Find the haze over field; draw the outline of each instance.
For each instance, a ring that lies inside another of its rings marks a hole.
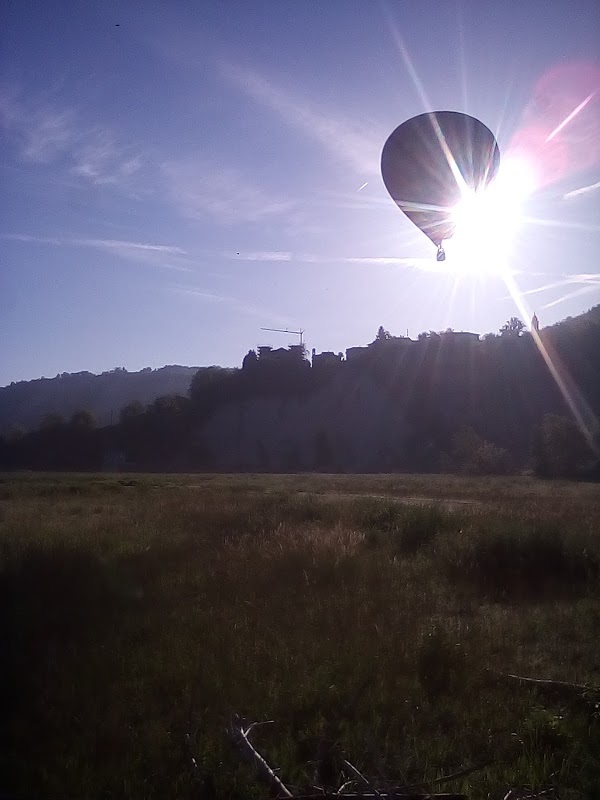
[[[338,352],[352,342],[368,342],[380,323],[414,337],[423,329],[495,330],[514,313],[536,310],[543,326],[587,309],[600,298],[598,52],[600,7],[592,0],[476,2],[366,3],[355,0],[314,5],[294,2],[198,3],[37,2],[22,0],[4,9],[0,82],[0,191],[2,260],[0,278],[0,384],[79,370],[104,371],[120,364],[131,370],[171,363],[238,365],[241,354],[264,337],[259,327],[305,328],[309,347]],[[385,192],[379,173],[379,155],[388,133],[406,118],[431,109],[452,109],[476,115],[496,134],[503,154],[516,145],[536,149],[541,129],[547,146],[544,179],[531,197],[511,254],[510,275],[522,301],[518,310],[504,275],[486,275],[484,253],[481,275],[437,267],[433,246],[400,214]]]

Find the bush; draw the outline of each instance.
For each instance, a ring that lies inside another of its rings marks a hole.
[[[434,505],[422,506],[409,506],[398,502],[385,505],[379,504],[378,508],[373,509],[362,521],[362,526],[366,531],[368,544],[373,545],[382,540],[392,543],[395,550],[404,555],[415,555],[421,548],[431,544],[440,531],[448,527],[449,523],[455,524],[451,516]]]
[[[407,508],[396,541],[398,551],[406,555],[413,555],[422,548],[432,543],[439,531],[443,528],[446,521],[441,511],[433,506],[419,508]]]
[[[525,598],[540,598],[566,592],[581,591],[589,581],[598,575],[600,563],[597,556],[589,551],[580,543],[572,539],[567,543],[562,535],[553,527],[532,524],[522,528],[504,529],[477,532],[474,537],[458,546],[454,543],[445,553],[447,572],[454,582],[466,582],[476,587],[481,594],[495,600],[505,600]]]
[[[532,450],[533,469],[537,476],[548,478],[569,478],[576,477],[591,461],[592,453],[582,433],[573,420],[559,415],[551,414],[545,414],[538,428],[534,432]]]
[[[451,456],[444,454],[442,461],[442,468],[448,471],[456,470],[470,475],[507,475],[510,471],[510,457],[507,450],[484,439],[470,426],[462,426],[454,435],[452,439]]]
[[[456,691],[464,682],[466,662],[465,653],[460,643],[452,641],[444,629],[435,627],[422,638],[417,652],[417,676],[424,692],[431,700],[444,693]]]

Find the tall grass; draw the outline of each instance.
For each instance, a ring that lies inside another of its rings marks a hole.
[[[3,634],[4,747],[0,756],[0,790],[67,797],[199,797],[185,738],[188,732],[205,782],[221,797],[264,796],[251,771],[232,753],[223,731],[233,712],[276,722],[257,730],[257,744],[294,784],[307,785],[337,769],[343,753],[370,775],[406,784],[419,783],[489,757],[493,764],[470,778],[468,789],[474,799],[508,785],[558,785],[566,798],[592,797],[600,772],[599,720],[589,706],[559,705],[525,688],[508,686],[494,674],[508,672],[599,684],[598,583],[600,500],[588,488],[558,483],[550,494],[545,483],[400,476],[35,476],[3,477],[0,487],[0,611]]]

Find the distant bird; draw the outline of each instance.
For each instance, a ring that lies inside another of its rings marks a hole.
[[[115,27],[120,27],[120,25],[121,24],[117,23],[116,22]]]

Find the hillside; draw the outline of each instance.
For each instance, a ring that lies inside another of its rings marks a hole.
[[[482,473],[503,473],[528,468],[535,462],[538,475],[577,475],[595,468],[600,452],[600,312],[600,307],[542,330],[538,340],[515,318],[496,335],[449,331],[421,333],[417,340],[392,336],[382,328],[370,345],[347,348],[345,357],[327,351],[307,359],[303,348],[294,344],[289,349],[262,347],[245,355],[241,369],[173,367],[131,374],[120,370],[103,376],[76,375],[8,387],[13,403],[13,421],[25,424],[55,410],[65,417],[82,408],[97,412],[104,427],[96,428],[80,418],[66,424],[57,419],[24,437],[0,436],[0,463],[4,468],[258,471],[409,472],[463,471]],[[119,410],[134,400],[142,402],[121,415]],[[112,426],[106,415],[113,409]]]
[[[556,329],[579,328],[588,325],[600,325],[600,303],[575,317],[568,317],[550,327]]]
[[[71,374],[63,373],[51,379],[44,378],[13,383],[0,389],[0,432],[9,430],[12,426],[19,426],[27,430],[35,429],[47,414],[56,414],[66,418],[81,410],[91,411],[96,417],[100,425],[107,425],[118,419],[120,409],[131,402],[138,401],[145,405],[162,395],[177,394],[187,394],[192,378],[199,368],[176,365],[170,365],[154,370],[147,368],[138,372],[129,372],[120,368],[98,375],[85,371]]]

